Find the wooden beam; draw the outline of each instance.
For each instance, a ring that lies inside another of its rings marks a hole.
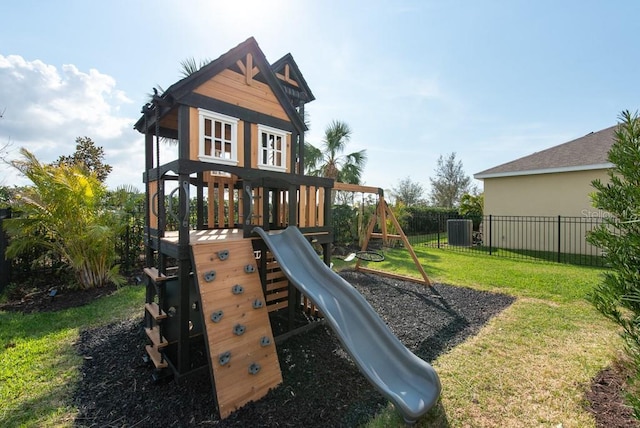
[[[416,266],[424,279],[425,284],[431,287],[432,285],[427,275],[419,261],[408,239],[402,229],[399,223],[391,210],[384,200],[382,198],[381,203],[384,204],[384,208],[388,216],[391,220],[396,229],[401,236],[406,249],[408,250]]]
[[[382,190],[383,189],[375,187],[367,186],[363,186],[354,184],[335,182],[334,187],[335,190],[345,191],[358,192],[366,193],[381,194]]]
[[[253,76],[253,58],[251,53],[248,53],[246,59],[246,71],[245,69],[246,82],[247,86],[252,84]]]
[[[236,63],[240,69],[242,73],[246,75],[246,68],[244,64],[241,60],[238,60]]]
[[[387,234],[386,237],[381,233],[372,233],[371,236],[372,238],[391,239],[396,239],[400,240],[404,238],[400,235],[392,234]]]
[[[363,240],[363,245],[362,243],[361,251],[366,251],[367,249],[370,238],[372,235],[375,225],[377,222],[377,214],[374,214],[371,218],[368,226],[366,234]],[[360,259],[357,259],[355,267],[357,271],[360,267]]]
[[[402,241],[405,247],[409,252],[416,267],[423,278],[423,281],[418,281],[432,288],[432,284],[417,257],[407,237],[395,216],[387,204],[382,195],[380,195],[380,199],[375,212],[369,223],[366,234],[363,240],[362,251],[366,251],[371,238],[382,238],[385,244],[389,238],[394,239],[398,239]],[[387,274],[367,268],[360,267],[360,259],[357,259],[355,267],[356,270],[367,271],[387,276],[400,277],[394,274]],[[388,217],[399,234],[392,235],[387,233],[386,222]],[[382,233],[374,233],[373,230],[379,219]],[[412,277],[411,280],[416,281]],[[406,280],[408,277],[404,277]]]

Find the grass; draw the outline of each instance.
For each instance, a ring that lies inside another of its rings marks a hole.
[[[443,389],[440,403],[418,426],[482,427],[507,426],[540,426],[587,427],[596,425],[584,407],[584,394],[592,378],[612,361],[621,345],[614,325],[600,316],[584,298],[600,279],[602,269],[511,260],[479,255],[462,254],[427,248],[417,248],[417,254],[433,281],[514,295],[518,298],[513,305],[494,318],[475,336],[441,356],[433,364],[441,379]],[[76,412],[70,399],[82,361],[73,346],[82,328],[102,325],[140,315],[144,294],[143,288],[130,286],[85,307],[58,312],[25,315],[0,311],[0,426],[72,426]],[[385,251],[386,260],[371,266],[407,275],[419,276],[406,250]],[[403,423],[393,409],[388,409],[369,423],[369,427],[404,427]],[[353,266],[354,262],[348,263],[335,259],[335,267]]]
[[[418,426],[484,427],[507,426],[595,427],[595,420],[585,408],[584,394],[594,376],[614,360],[621,345],[615,325],[602,317],[585,299],[586,295],[601,279],[602,269],[548,263],[517,261],[486,256],[454,253],[437,249],[417,248],[416,252],[432,281],[513,295],[518,298],[513,305],[491,320],[477,335],[438,358],[433,364],[441,379],[443,389],[440,402]],[[420,277],[405,249],[385,251],[385,261],[371,266],[409,276]],[[392,409],[388,409],[369,423],[369,427],[402,427],[403,423]]]
[[[604,270],[600,268],[584,267],[580,266],[507,259],[479,254],[460,253],[424,247],[418,247],[414,250],[430,278],[435,282],[472,287],[476,289],[506,293],[519,297],[529,297],[550,300],[556,302],[570,302],[584,299],[588,291],[599,281]],[[392,249],[384,251],[385,261],[377,263],[369,263],[370,267],[419,278],[421,277],[406,249]],[[342,267],[348,264],[335,260],[336,267]]]
[[[557,250],[548,251],[541,249],[534,249],[528,250],[503,248],[492,245],[491,250],[488,245],[476,245],[469,247],[448,247],[448,239],[446,233],[442,233],[438,241],[437,234],[419,235],[413,235],[408,238],[412,246],[416,248],[422,247],[435,248],[446,248],[452,251],[468,253],[476,253],[489,255],[490,251],[493,256],[522,260],[554,262],[559,262],[568,264],[592,266],[604,266],[605,262],[600,253],[595,249],[590,253],[581,254],[575,253],[562,253],[558,254]]]
[[[0,426],[65,426],[72,425],[75,409],[71,406],[70,395],[77,379],[78,369],[82,362],[73,347],[81,329],[132,317],[141,313],[141,304],[144,300],[144,289],[140,287],[123,287],[111,296],[101,299],[87,306],[51,313],[24,314],[11,312],[0,312],[0,404]]]

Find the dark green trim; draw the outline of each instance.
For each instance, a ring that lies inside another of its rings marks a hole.
[[[247,121],[244,121],[244,139],[243,143],[244,151],[244,166],[247,168],[251,167],[252,163],[252,151],[251,128],[251,123]]]
[[[292,75],[293,79],[296,80],[302,90],[301,92],[305,93],[307,98],[306,102],[309,102],[315,100],[315,97],[300,70],[292,55],[289,53],[284,56],[278,60],[274,62],[271,66],[275,73],[282,72],[281,74],[285,74],[283,72],[286,64],[289,64],[290,68],[290,75]]]
[[[241,179],[249,180],[256,183],[259,187],[264,185],[269,187],[287,189],[289,185],[305,185],[329,188],[333,188],[334,180],[328,178],[320,177],[307,176],[263,170],[219,164],[188,160],[176,160],[160,166],[160,175],[162,179],[175,179],[169,176],[165,177],[167,173],[172,172],[178,174],[190,174],[208,171],[222,171],[230,173],[237,176]],[[143,181],[147,181],[149,176],[154,180],[157,176],[157,168],[153,168],[143,175]]]
[[[189,159],[190,155],[190,118],[189,107],[181,104],[178,108],[178,155],[180,159]]]
[[[291,122],[235,105],[231,104],[196,93],[192,93],[184,97],[181,101],[190,106],[196,108],[201,108],[222,114],[234,117],[244,121],[268,126],[290,132],[296,132],[296,128]]]

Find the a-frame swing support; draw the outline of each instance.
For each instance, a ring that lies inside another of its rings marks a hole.
[[[379,188],[344,183],[334,182],[334,190],[368,193],[378,194],[379,200],[375,213],[368,224],[367,231],[363,241],[361,250],[366,251],[371,238],[381,238],[385,243],[392,239],[401,241],[410,254],[415,265],[422,277],[422,281],[416,278],[360,266],[361,260],[357,260],[355,268],[360,271],[398,279],[422,283],[432,288],[432,283],[428,277],[406,235],[402,229],[397,219],[389,207],[384,198],[383,190]],[[388,234],[386,219],[390,219],[398,234]],[[375,224],[380,223],[380,227],[381,233],[374,233]]]

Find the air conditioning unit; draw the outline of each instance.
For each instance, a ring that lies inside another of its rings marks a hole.
[[[448,245],[455,246],[472,246],[473,228],[473,223],[471,219],[449,219],[447,222],[447,227]]]

